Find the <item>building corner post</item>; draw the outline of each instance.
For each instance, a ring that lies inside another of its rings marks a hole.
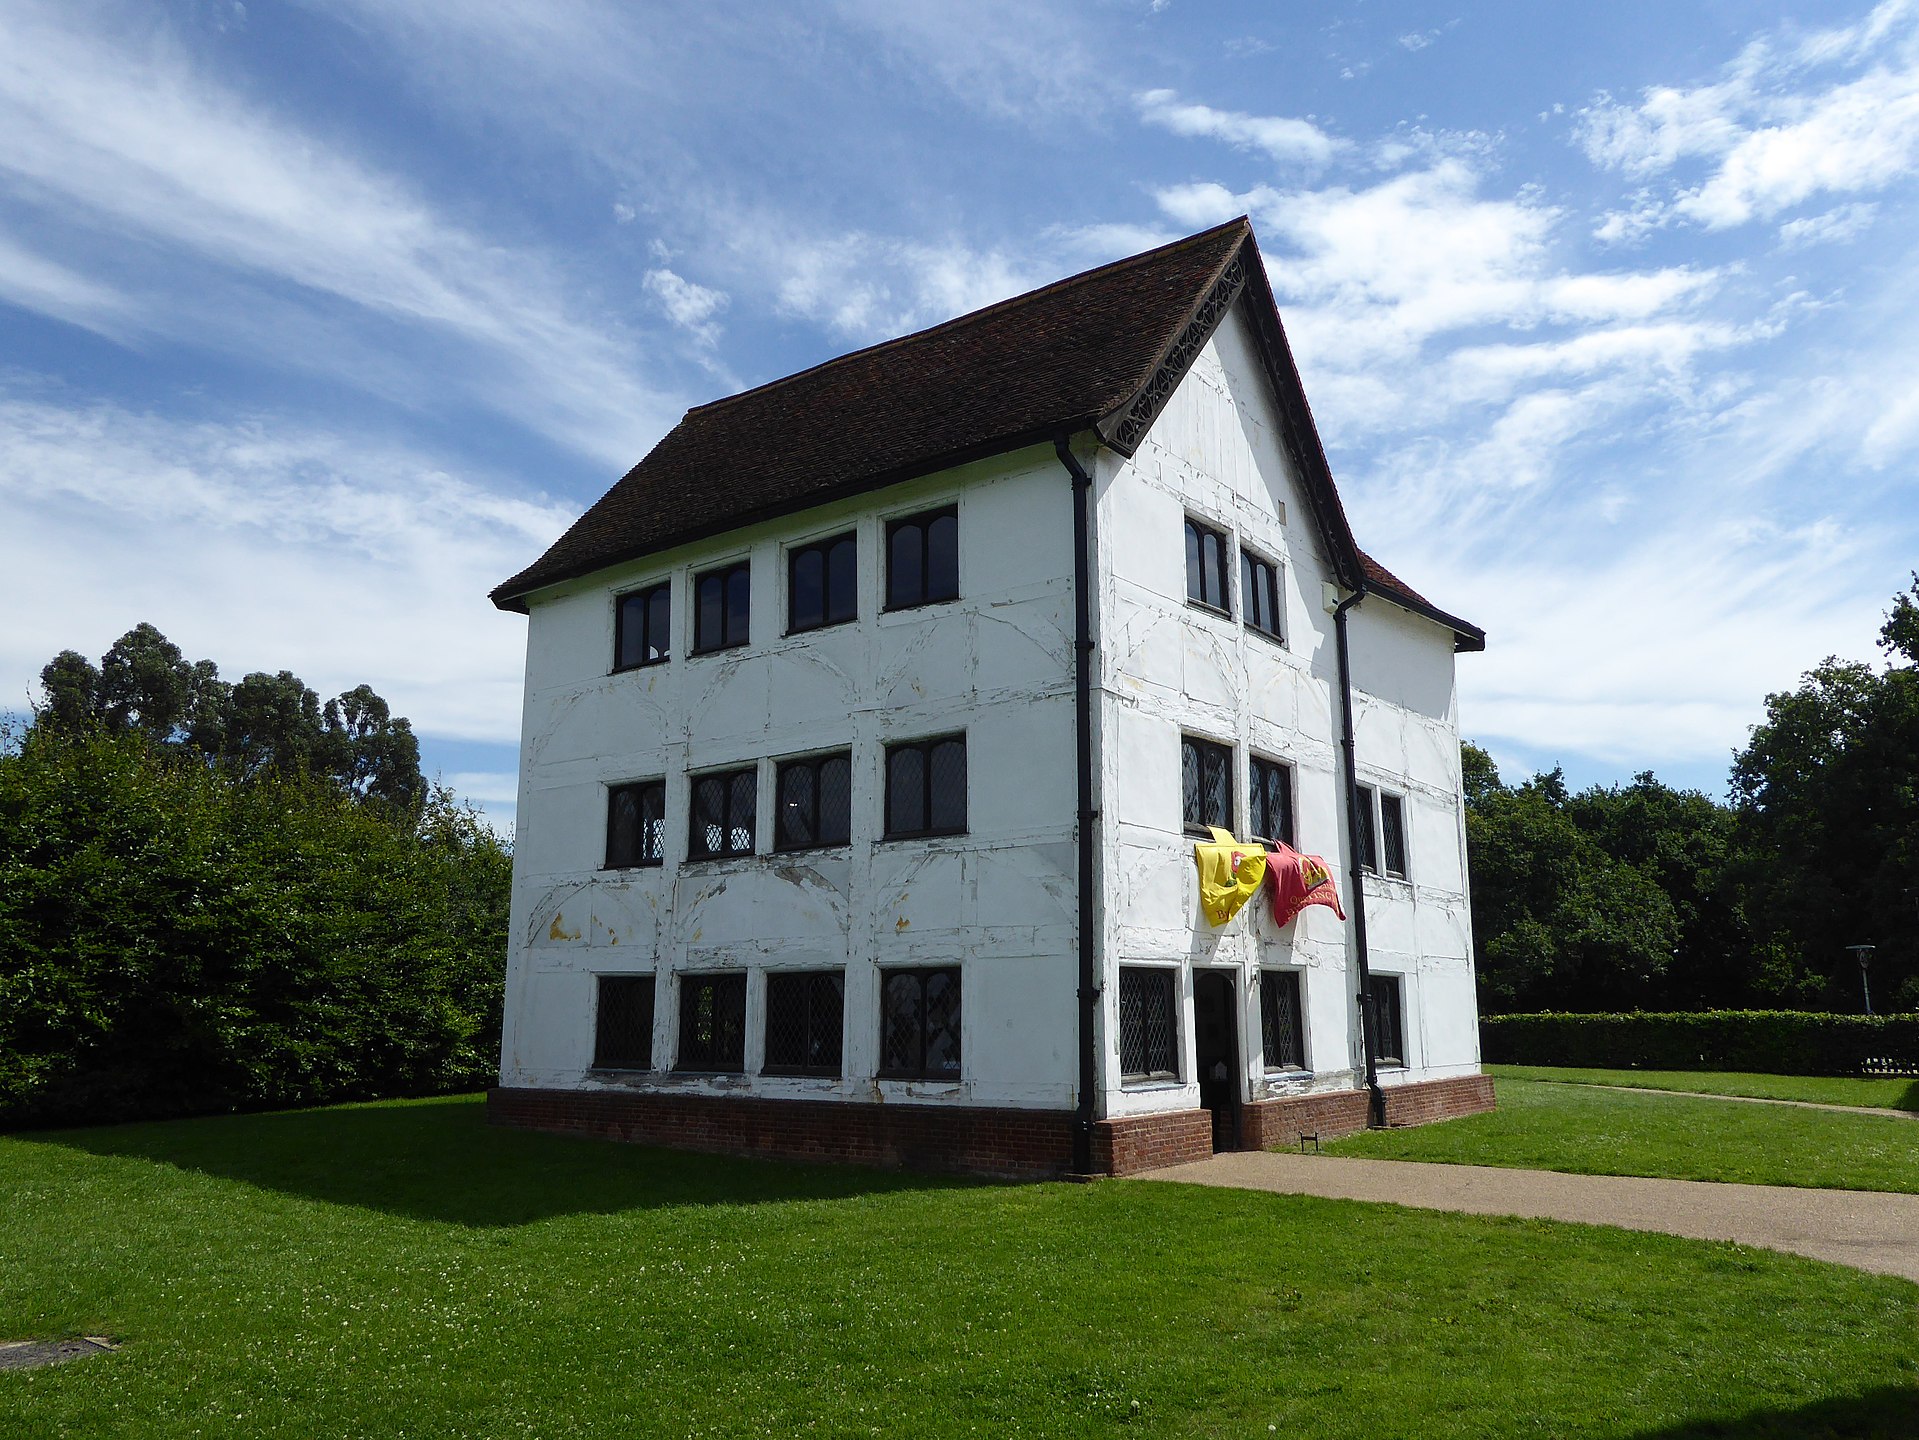
[[[1348,637],[1348,612],[1364,599],[1364,588],[1356,589],[1334,607],[1337,660],[1342,702],[1341,725],[1351,899],[1359,984],[1359,1004],[1366,1090],[1369,1094],[1369,1124],[1376,1129],[1386,1127],[1385,1098],[1377,1073],[1375,1033],[1376,1020],[1369,962],[1363,867],[1359,841],[1360,833],[1353,694]]]
[[[1073,1133],[1073,1172],[1089,1176],[1094,1170],[1095,1089],[1097,1081],[1095,1046],[1100,988],[1098,962],[1099,915],[1096,892],[1094,775],[1093,770],[1092,673],[1095,645],[1092,636],[1092,594],[1091,515],[1093,479],[1072,450],[1068,435],[1055,438],[1055,453],[1072,478],[1074,498],[1074,669],[1077,779],[1078,919],[1078,1061],[1077,1098]]]

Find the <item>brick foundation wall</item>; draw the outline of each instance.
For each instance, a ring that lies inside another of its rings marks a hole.
[[[1046,1178],[1066,1174],[1072,1163],[1072,1114],[1064,1112],[650,1093],[496,1088],[488,1094],[488,1120],[495,1124],[700,1151],[911,1170],[967,1173],[1014,1179]]]
[[[1303,1095],[1249,1103],[1242,1108],[1241,1132],[1243,1149],[1287,1148],[1296,1145],[1302,1132],[1330,1140],[1367,1128],[1370,1096],[1362,1089]],[[1490,1076],[1474,1075],[1384,1087],[1388,1126],[1414,1126],[1492,1110],[1495,1104],[1493,1082]]]
[[[1213,1153],[1211,1112],[1201,1109],[1108,1119],[1095,1123],[1093,1142],[1093,1170],[1099,1174],[1126,1176],[1157,1168],[1210,1158]]]

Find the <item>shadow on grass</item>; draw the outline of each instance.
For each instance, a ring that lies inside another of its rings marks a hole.
[[[29,1138],[96,1155],[142,1159],[301,1197],[425,1220],[480,1227],[517,1225],[561,1216],[680,1206],[739,1205],[966,1186],[968,1180],[823,1165],[804,1165],[691,1154],[597,1140],[574,1139],[489,1126],[479,1097],[454,1098],[122,1125],[83,1131],[41,1132]]]
[[[1908,1084],[1895,1104],[1896,1108],[1907,1111],[1919,1112],[1919,1080],[1915,1080]]]
[[[1907,1387],[1883,1387],[1858,1396],[1831,1399],[1788,1409],[1769,1409],[1723,1419],[1692,1421],[1635,1434],[1631,1440],[1910,1440],[1919,1434],[1919,1389]]]

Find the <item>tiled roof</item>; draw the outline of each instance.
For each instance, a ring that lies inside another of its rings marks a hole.
[[[1108,442],[1126,451],[1203,342],[1235,293],[1243,295],[1286,418],[1287,442],[1313,500],[1314,518],[1343,583],[1357,584],[1364,573],[1305,402],[1249,223],[1241,219],[694,409],[533,564],[491,592],[497,606],[524,611],[527,593],[622,562],[880,486],[1099,426]],[[1390,582],[1423,613],[1453,623],[1397,581]]]

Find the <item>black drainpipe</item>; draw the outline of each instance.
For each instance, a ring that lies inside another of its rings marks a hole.
[[[1364,588],[1356,590],[1334,608],[1337,656],[1342,698],[1343,771],[1345,779],[1350,888],[1359,977],[1359,1000],[1365,1068],[1365,1084],[1370,1096],[1370,1125],[1378,1129],[1386,1126],[1385,1099],[1378,1077],[1375,1056],[1375,1017],[1369,962],[1362,860],[1359,842],[1360,832],[1354,732],[1354,707],[1348,643],[1347,612],[1364,598]]]
[[[1090,511],[1093,480],[1070,449],[1067,436],[1055,439],[1056,453],[1074,481],[1075,692],[1077,759],[1079,1073],[1073,1141],[1073,1171],[1081,1176],[1093,1174],[1094,1093],[1096,1081],[1095,1034],[1099,988],[1097,953],[1094,829],[1091,670],[1094,648],[1091,632],[1091,596]]]

